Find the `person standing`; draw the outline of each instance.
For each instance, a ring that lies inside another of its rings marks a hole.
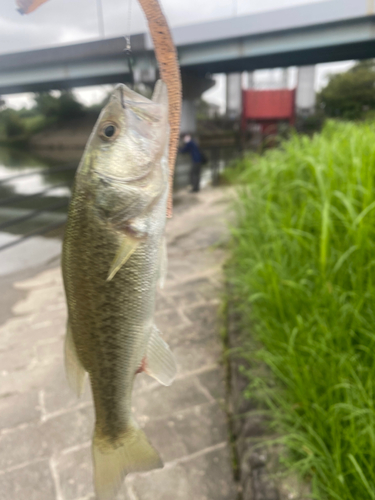
[[[190,173],[190,182],[192,186],[191,192],[199,192],[200,188],[200,182],[201,168],[204,161],[204,155],[200,150],[196,142],[192,139],[191,135],[185,135],[183,140],[185,145],[180,149],[180,154],[189,153],[192,161]]]

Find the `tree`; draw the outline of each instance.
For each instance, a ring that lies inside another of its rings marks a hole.
[[[359,62],[347,72],[335,75],[331,75],[328,85],[318,95],[318,102],[324,110],[326,115],[332,117],[339,117],[347,119],[357,119],[362,117],[366,111],[375,110],[375,64],[374,60],[365,60]]]
[[[0,121],[2,125],[5,132],[6,137],[10,139],[22,136],[25,134],[25,129],[24,125],[22,121],[19,117],[17,112],[12,109],[4,109],[0,114]]]
[[[35,98],[37,110],[44,116],[49,118],[51,117],[63,120],[82,117],[84,113],[84,110],[82,104],[78,102],[71,91],[66,90],[61,92],[60,97],[55,97],[47,92],[36,94]]]

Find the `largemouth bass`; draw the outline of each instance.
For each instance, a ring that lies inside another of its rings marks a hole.
[[[64,241],[62,262],[64,282],[68,307],[68,322],[65,349],[66,370],[69,383],[79,396],[82,392],[86,373],[88,373],[93,395],[96,419],[93,441],[94,481],[97,495],[100,500],[113,498],[127,473],[148,470],[162,466],[161,459],[133,418],[131,411],[131,394],[136,373],[144,371],[164,385],[171,385],[176,373],[176,365],[169,347],[161,338],[153,318],[157,283],[163,281],[166,270],[166,253],[164,237],[168,191],[168,100],[165,83],[158,81],[151,101],[120,84],[101,114],[90,137],[76,175]]]

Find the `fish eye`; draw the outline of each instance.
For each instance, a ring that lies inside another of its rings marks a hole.
[[[108,125],[104,130],[104,132],[105,136],[109,138],[113,136],[115,132],[115,127],[112,125]]]
[[[107,122],[102,126],[100,134],[103,140],[113,140],[117,136],[119,129],[119,128],[116,124],[111,122],[109,123]]]

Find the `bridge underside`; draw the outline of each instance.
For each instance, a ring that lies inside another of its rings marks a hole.
[[[199,73],[208,72],[213,74],[218,73],[229,73],[247,71],[252,71],[260,69],[280,68],[284,67],[312,65],[323,63],[374,58],[375,56],[375,40],[365,42],[355,43],[351,43],[335,46],[331,46],[300,50],[296,50],[291,52],[246,57],[230,58],[219,61],[207,62],[203,64],[194,64],[186,67],[195,72]]]
[[[131,76],[127,73],[118,73],[109,75],[89,77],[80,78],[62,79],[53,80],[41,82],[27,83],[22,83],[17,85],[3,86],[0,85],[0,95],[12,94],[30,92],[42,92],[52,90],[60,90],[97,85],[123,83],[127,84],[131,82]]]

